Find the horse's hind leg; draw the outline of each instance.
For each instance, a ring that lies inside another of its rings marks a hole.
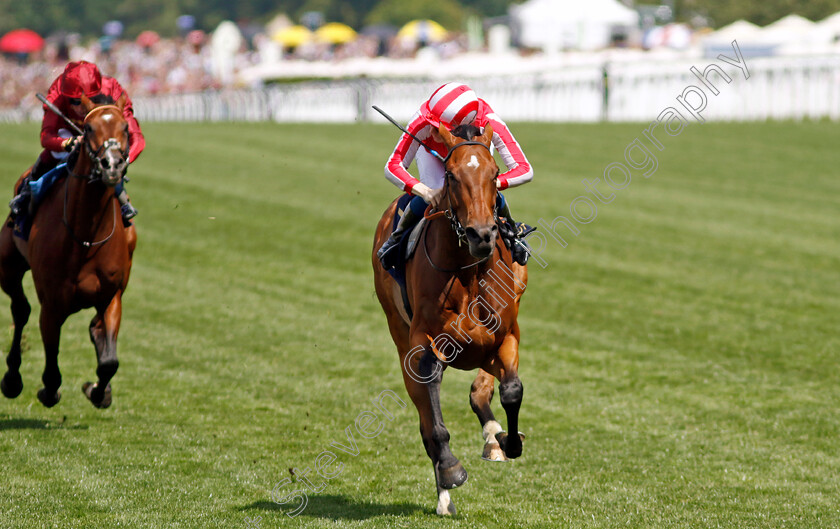
[[[88,382],[83,384],[82,391],[96,408],[108,408],[112,401],[110,382],[119,367],[117,356],[117,340],[121,319],[121,293],[118,292],[104,311],[98,311],[92,320],[89,328],[91,340],[95,347],[97,355],[97,375],[98,379],[96,383]]]
[[[6,361],[8,369],[0,383],[0,391],[8,398],[15,398],[22,392],[23,385],[19,370],[21,362],[21,345],[23,328],[28,321],[31,309],[23,289],[22,280],[25,273],[29,268],[23,256],[16,250],[10,228],[4,228],[0,236],[0,288],[11,297],[11,309],[14,326],[14,330],[12,342]]]
[[[503,431],[502,427],[496,420],[490,405],[494,392],[495,379],[491,374],[480,368],[479,372],[471,386],[470,403],[472,409],[478,418],[482,427],[482,432],[485,443],[482,458],[489,461],[506,461],[507,459],[496,438],[496,434]]]

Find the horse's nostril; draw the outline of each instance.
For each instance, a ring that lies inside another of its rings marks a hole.
[[[480,239],[480,236],[477,230],[471,227],[467,227],[465,231],[468,239]]]

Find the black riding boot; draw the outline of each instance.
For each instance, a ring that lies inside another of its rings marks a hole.
[[[407,206],[395,229],[387,240],[377,252],[377,256],[385,269],[389,269],[394,266],[395,256],[389,255],[398,247],[404,233],[412,229],[416,223],[420,220],[421,216],[415,215],[411,208]]]
[[[517,223],[511,216],[509,207],[506,201],[501,201],[502,203],[499,208],[498,213],[500,218],[504,220],[505,226],[502,227],[502,234],[505,238],[511,251],[512,259],[520,265],[526,265],[530,254],[530,247],[524,237],[537,229],[524,223]]]

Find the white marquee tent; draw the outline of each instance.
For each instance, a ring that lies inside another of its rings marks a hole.
[[[754,24],[744,20],[738,20],[715,31],[704,38],[704,42],[710,42],[719,43],[725,45],[729,45],[732,40],[739,40],[739,42],[753,42],[761,31],[760,27]]]
[[[803,55],[829,53],[840,38],[840,12],[816,23],[796,14],[790,14],[764,27],[759,27],[742,20],[737,21],[706,36],[702,41],[706,56],[715,56],[723,49],[730,48],[731,41],[736,40],[745,56],[790,55]]]
[[[550,52],[566,49],[593,50],[607,47],[610,43],[613,31],[617,28],[621,28],[634,30],[638,28],[640,14],[616,0],[530,0],[520,5],[511,5],[510,14],[518,30],[519,41],[522,45]]]

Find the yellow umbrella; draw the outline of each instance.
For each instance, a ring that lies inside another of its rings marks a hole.
[[[348,25],[336,22],[332,22],[322,26],[315,31],[315,35],[320,41],[332,44],[342,44],[353,41],[357,38],[357,34],[355,30]]]
[[[279,43],[283,46],[290,47],[298,46],[311,40],[313,35],[309,29],[301,25],[294,25],[279,30],[271,36],[273,40]]]
[[[397,34],[398,38],[418,40],[423,40],[427,42],[437,42],[445,40],[448,32],[440,24],[432,20],[414,20],[404,25]]]

